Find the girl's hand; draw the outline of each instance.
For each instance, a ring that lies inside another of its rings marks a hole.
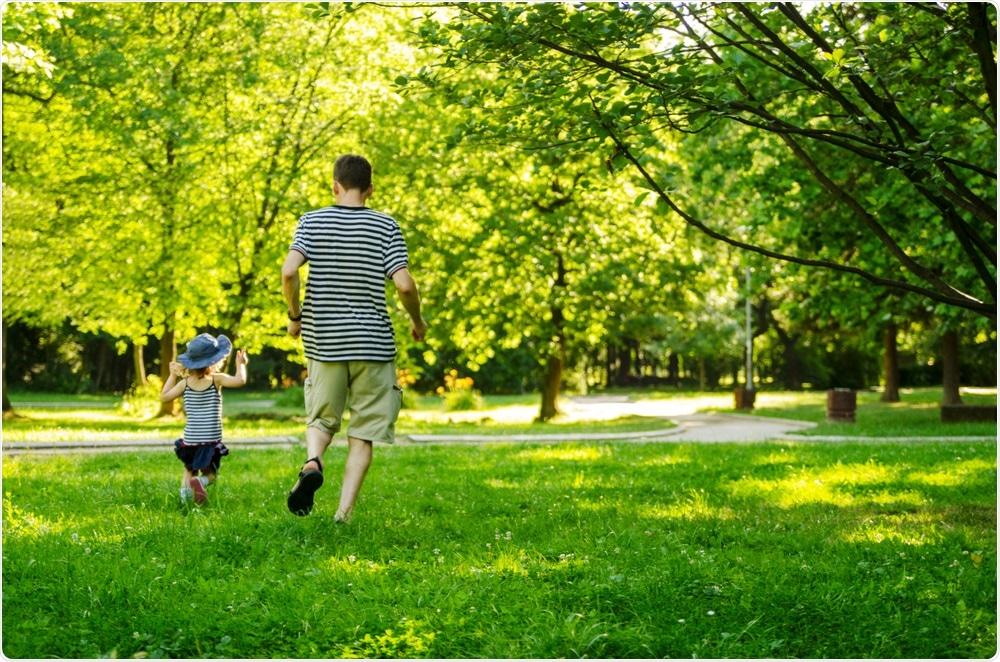
[[[179,378],[183,376],[184,366],[178,362],[170,362],[169,366],[171,374]]]
[[[246,350],[238,350],[236,356],[236,366],[246,366],[248,362]]]

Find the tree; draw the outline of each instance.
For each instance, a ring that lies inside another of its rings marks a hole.
[[[374,132],[368,119],[399,100],[387,93],[393,73],[381,70],[407,54],[386,57],[373,48],[383,34],[349,29],[355,15],[339,10],[328,22],[316,22],[295,5],[181,5],[82,5],[66,11],[57,30],[35,5],[16,6],[4,16],[24,29],[13,34],[46,53],[51,78],[34,71],[12,71],[5,62],[4,95],[5,249],[18,258],[4,267],[4,319],[22,319],[46,308],[86,330],[97,329],[132,340],[137,354],[136,376],[142,375],[141,346],[151,332],[159,337],[161,373],[176,354],[176,337],[189,338],[199,329],[226,333],[252,350],[268,345],[290,349],[295,345],[283,332],[285,313],[278,302],[278,268],[300,213],[330,201],[331,149],[355,149]],[[359,87],[356,72],[380,71]],[[397,33],[404,18],[387,22]]]
[[[574,142],[601,145],[619,162],[629,165],[655,195],[663,213],[671,212],[713,238],[768,257],[859,276],[875,284],[966,309],[996,320],[996,228],[994,155],[996,151],[995,63],[989,55],[995,42],[995,15],[968,5],[815,5],[804,15],[796,6],[731,3],[671,5],[459,5],[457,17],[449,23],[425,22],[421,35],[443,51],[442,70],[421,77],[430,86],[449,84],[454,69],[469,64],[519,72],[506,86],[466,96],[489,110],[467,126],[468,132],[487,132],[499,139],[535,136],[535,147]],[[755,219],[753,237],[738,230],[746,224],[707,219],[681,198],[686,182],[675,174],[663,148],[679,136],[723,131],[722,126],[763,138],[761,148],[785,170],[810,179],[823,191],[824,199],[877,256],[782,252],[783,224],[764,217]],[[902,187],[917,206],[884,218],[894,191]],[[576,120],[560,124],[548,116],[556,105],[571,108]],[[926,250],[927,235],[949,238],[944,250]],[[846,171],[856,166],[877,174],[855,182]],[[929,219],[930,226],[917,226],[913,218]]]

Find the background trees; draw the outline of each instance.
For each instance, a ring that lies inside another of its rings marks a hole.
[[[46,373],[27,352],[80,355],[66,388],[120,388],[169,363],[177,343],[200,331],[225,332],[261,358],[250,366],[259,386],[299,378],[295,347],[285,336],[277,270],[300,212],[329,202],[330,161],[340,151],[362,151],[376,162],[376,204],[403,222],[432,327],[427,346],[414,347],[402,332],[400,362],[430,391],[452,367],[476,373],[477,385],[491,390],[540,390],[540,418],[555,414],[560,387],[648,384],[727,385],[741,380],[743,273],[753,268],[752,304],[761,383],[793,388],[885,382],[953,378],[963,360],[967,379],[995,381],[995,360],[996,186],[995,10],[989,5],[776,5],[461,4],[445,8],[264,4],[34,4],[8,4],[4,10],[3,299],[5,367],[40,386]],[[893,368],[891,337],[900,349]]]

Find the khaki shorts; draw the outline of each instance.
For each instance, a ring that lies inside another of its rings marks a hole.
[[[318,428],[332,435],[340,430],[348,393],[350,394],[350,417],[347,436],[371,442],[394,443],[394,428],[402,403],[402,390],[397,384],[394,362],[351,361],[347,362],[322,362],[309,359],[308,364],[308,376],[305,382],[304,391],[308,427]]]

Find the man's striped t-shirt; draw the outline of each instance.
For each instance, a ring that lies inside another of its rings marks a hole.
[[[392,322],[387,310],[385,283],[398,270],[407,267],[408,258],[407,249],[399,225],[392,217],[365,207],[332,206],[309,212],[301,217],[290,248],[301,253],[309,264],[306,293],[302,308],[302,336],[306,357],[323,362],[356,361],[392,361],[396,353]]]

